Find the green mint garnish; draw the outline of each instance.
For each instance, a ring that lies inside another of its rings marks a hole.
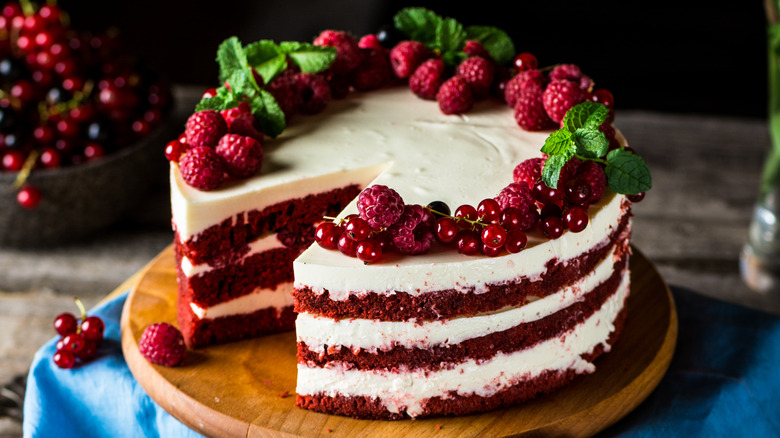
[[[652,181],[649,169],[641,157],[622,148],[609,151],[609,140],[598,128],[608,118],[609,110],[603,104],[587,101],[574,106],[567,113],[564,119],[562,128],[554,132],[546,139],[541,151],[548,155],[542,173],[542,179],[548,187],[557,187],[561,170],[572,157],[599,162],[604,165],[608,186],[613,192],[629,195],[645,192],[651,188]]]
[[[276,137],[285,129],[286,123],[284,114],[273,96],[265,90],[265,86],[286,69],[289,60],[300,68],[303,73],[315,73],[327,69],[336,58],[335,48],[316,46],[310,43],[290,42],[282,42],[277,44],[269,40],[261,40],[244,47],[237,37],[231,37],[222,42],[217,51],[217,62],[220,68],[219,79],[223,85],[217,88],[217,94],[213,97],[202,99],[196,106],[195,111],[210,109],[219,111],[236,107],[242,101],[248,102],[263,133],[271,137]],[[262,85],[257,82],[253,69],[262,77]]]
[[[465,27],[455,19],[442,17],[427,9],[419,7],[404,8],[396,14],[394,18],[395,27],[410,39],[424,44],[432,50],[440,54],[446,65],[455,66],[464,60],[467,56],[462,50],[468,40],[480,41],[496,63],[505,64],[512,60],[515,55],[514,45],[508,35],[502,30],[487,26],[475,26]]]

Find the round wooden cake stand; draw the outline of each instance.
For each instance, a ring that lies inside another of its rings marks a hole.
[[[596,360],[597,370],[594,374],[580,377],[567,387],[516,406],[491,412],[460,417],[436,417],[417,420],[389,421],[361,420],[312,412],[295,407],[296,367],[296,344],[293,332],[190,351],[182,366],[169,368],[148,363],[139,353],[138,340],[144,328],[154,322],[176,322],[176,281],[173,250],[169,246],[150,263],[126,301],[122,317],[122,347],[128,366],[139,383],[160,406],[192,429],[209,436],[263,437],[360,436],[428,437],[513,436],[526,434],[536,436],[590,436],[613,424],[640,404],[658,384],[668,367],[675,349],[678,327],[676,309],[669,289],[652,264],[636,249],[631,259],[632,280],[628,319],[624,332],[612,351]]]

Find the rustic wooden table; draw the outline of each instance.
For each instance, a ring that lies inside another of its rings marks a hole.
[[[619,110],[616,122],[634,147],[644,156],[652,170],[654,186],[644,201],[635,206],[634,245],[654,263],[668,283],[719,299],[780,314],[780,295],[754,293],[742,281],[739,271],[739,255],[746,238],[756,196],[761,166],[769,146],[765,120],[695,115],[666,114]],[[50,323],[62,311],[75,311],[71,296],[77,295],[90,307],[141,268],[172,241],[167,190],[164,184],[134,216],[88,240],[61,247],[45,249],[0,249],[0,384],[26,372],[35,351],[55,334]],[[0,437],[20,435],[19,421],[1,414],[18,412],[3,407],[8,400],[0,404]],[[180,97],[191,100],[192,94],[185,90]]]

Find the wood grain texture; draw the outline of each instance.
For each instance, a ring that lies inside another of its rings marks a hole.
[[[568,387],[520,405],[487,413],[452,418],[446,417],[391,422],[360,420],[306,411],[295,407],[296,353],[294,332],[190,351],[182,367],[168,368],[150,364],[138,353],[138,339],[147,324],[163,321],[175,323],[176,285],[173,250],[169,247],[149,264],[127,300],[122,317],[122,347],[130,370],[149,395],[167,411],[190,427],[208,436],[290,437],[339,436],[426,436],[435,432],[437,437],[506,436],[590,436],[614,423],[635,408],[658,385],[671,360],[677,339],[677,316],[670,291],[654,267],[641,253],[635,252],[631,259],[632,291],[629,300],[629,318],[622,336],[611,352],[597,360],[595,374],[579,377]]]

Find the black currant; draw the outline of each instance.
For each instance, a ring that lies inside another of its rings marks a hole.
[[[427,208],[431,210],[436,218],[446,217],[451,215],[451,209],[447,204],[442,201],[433,201],[427,205]]]
[[[384,48],[389,49],[393,47],[401,41],[403,37],[401,33],[392,25],[387,24],[380,27],[376,35],[377,39]]]

